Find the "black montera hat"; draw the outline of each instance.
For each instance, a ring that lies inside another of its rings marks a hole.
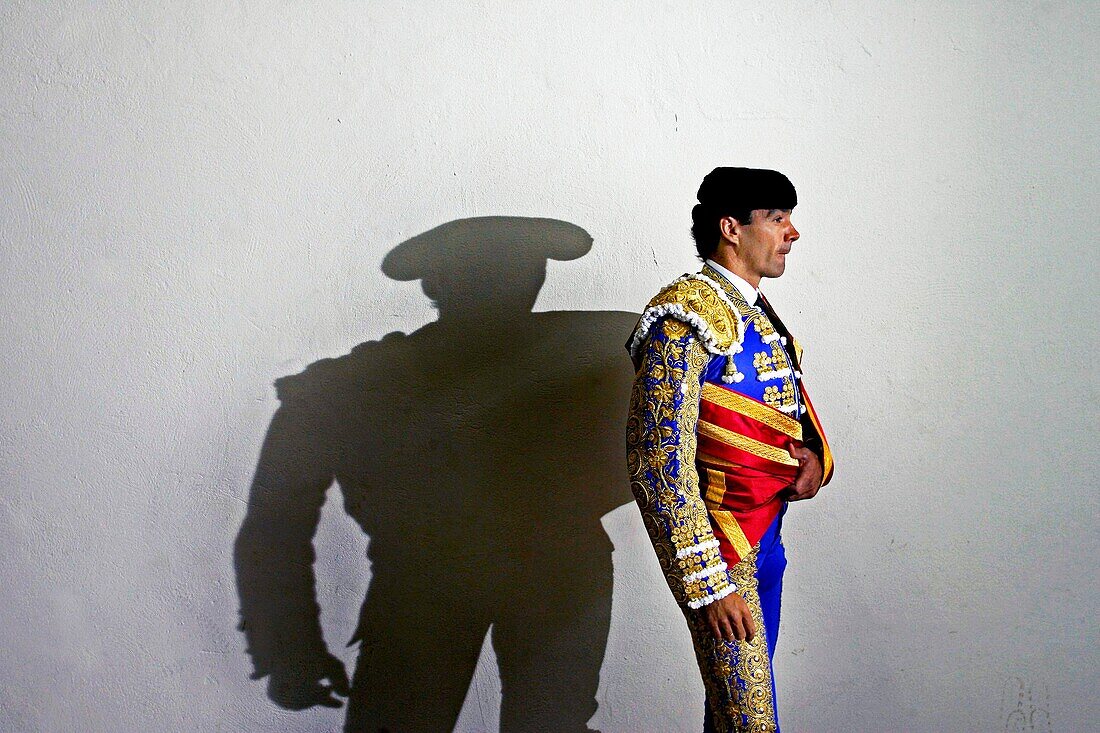
[[[774,170],[739,167],[717,167],[705,176],[698,190],[697,197],[700,204],[709,209],[718,211],[768,209],[793,209],[798,202],[794,186],[786,176]]]

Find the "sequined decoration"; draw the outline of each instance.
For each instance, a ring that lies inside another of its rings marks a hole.
[[[760,336],[762,340],[766,343],[773,339],[777,339],[778,335],[770,321],[762,311],[754,307],[752,312],[749,318],[754,328]]]
[[[768,351],[755,352],[753,359],[753,365],[758,373],[758,379],[761,379],[760,373],[775,372],[785,368],[789,368],[790,364],[782,345],[779,341],[773,341],[768,346]]]
[[[783,384],[782,388],[772,385],[765,388],[763,396],[764,402],[769,405],[784,412],[793,412],[797,407],[794,382],[792,376],[787,376],[783,378]]]

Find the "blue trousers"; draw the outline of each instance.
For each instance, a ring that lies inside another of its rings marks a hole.
[[[783,574],[787,563],[781,537],[781,524],[787,505],[783,508],[750,556],[743,559],[731,572],[742,596],[749,606],[757,625],[757,637],[751,642],[728,642],[715,640],[698,612],[686,611],[707,696],[703,733],[779,732],[772,661],[778,638]]]

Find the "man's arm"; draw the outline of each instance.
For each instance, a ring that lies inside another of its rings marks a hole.
[[[694,463],[701,377],[710,357],[689,326],[674,318],[666,317],[652,326],[632,389],[627,435],[628,464],[632,490],[675,601],[696,609],[726,597],[735,590],[726,564],[722,559],[699,488],[698,476]]]
[[[319,410],[292,396],[276,411],[267,433],[250,490],[248,512],[233,546],[240,606],[240,630],[244,632],[254,667],[253,680],[269,675],[268,692],[273,701],[287,709],[302,709],[317,705],[340,707],[333,693],[347,696],[349,685],[342,661],[329,653],[323,637],[315,594],[313,537],[327,490],[333,480],[331,462],[320,444],[329,427],[321,422]]]

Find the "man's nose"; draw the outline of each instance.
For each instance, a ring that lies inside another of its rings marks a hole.
[[[796,230],[792,224],[789,230],[788,239],[792,242],[799,239],[800,235],[797,229]]]

